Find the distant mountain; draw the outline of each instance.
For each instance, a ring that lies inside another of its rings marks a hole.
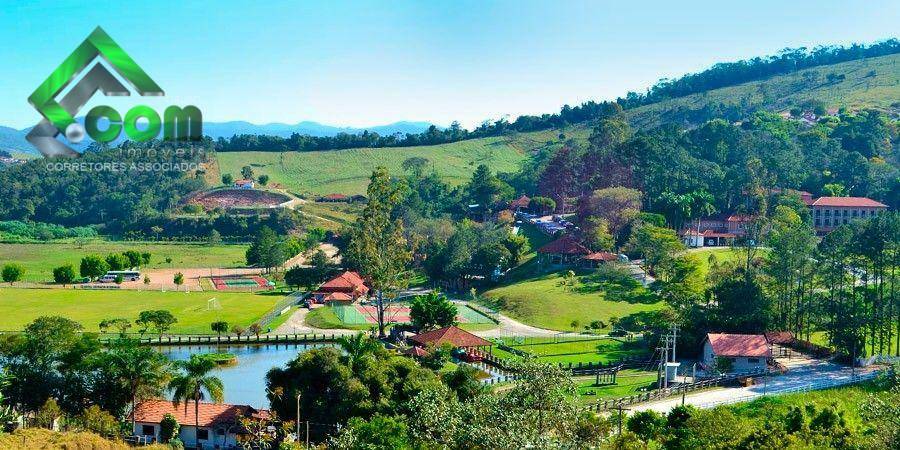
[[[318,137],[333,136],[340,133],[357,134],[367,130],[382,135],[420,133],[428,129],[433,124],[426,122],[403,121],[384,125],[362,128],[330,126],[310,121],[301,122],[293,125],[280,123],[274,123],[259,125],[243,121],[232,121],[230,122],[204,122],[203,127],[204,134],[215,139],[220,137],[228,138],[234,135],[245,134],[275,135],[283,137],[288,137],[294,133],[309,135]],[[0,150],[15,151],[26,153],[38,153],[24,138],[32,127],[20,130],[0,125]],[[81,144],[71,146],[80,152],[90,144],[90,138],[86,138]],[[77,118],[79,122],[83,124],[83,118]]]

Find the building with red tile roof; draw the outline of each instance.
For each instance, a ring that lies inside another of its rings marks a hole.
[[[874,200],[862,197],[820,197],[811,203],[814,230],[820,234],[825,234],[842,225],[846,224],[855,219],[865,219],[873,217],[887,210],[887,205]]]
[[[326,303],[326,297],[334,301],[345,302],[351,303],[356,300],[367,295],[369,290],[361,276],[357,273],[352,271],[345,271],[322,284],[312,295],[312,300],[317,303]]]
[[[492,346],[491,342],[459,328],[455,326],[450,326],[418,334],[408,338],[408,340],[412,345],[425,348],[431,346],[438,347],[446,343],[456,348],[475,348]]]
[[[537,249],[538,254],[542,263],[547,263],[560,265],[575,264],[582,260],[583,257],[592,253],[588,248],[583,245],[571,235],[565,235]]]
[[[508,204],[508,209],[514,212],[522,209],[526,209],[529,207],[531,199],[527,196],[523,194],[522,196],[517,199],[510,201],[509,206]]]
[[[195,447],[198,442],[203,448],[230,448],[238,446],[237,439],[240,428],[240,418],[267,419],[272,416],[268,410],[256,409],[251,406],[200,402],[197,409],[192,401],[176,404],[169,400],[155,399],[140,402],[128,419],[133,419],[135,423],[133,432],[135,436],[142,436],[155,441],[159,441],[160,423],[167,414],[173,415],[180,425],[179,437],[186,447]],[[200,424],[198,429],[194,424]]]
[[[772,357],[771,349],[765,335],[755,334],[708,333],[704,341],[702,355],[703,365],[709,368],[716,368],[723,371],[718,361],[723,358],[731,361],[731,372],[748,372],[766,369],[768,359]]]

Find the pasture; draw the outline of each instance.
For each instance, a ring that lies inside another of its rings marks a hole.
[[[628,341],[624,338],[586,337],[555,337],[502,338],[499,341],[519,352],[523,352],[534,356],[541,362],[566,364],[608,363],[628,358],[638,358],[646,355],[647,350],[642,340],[636,340]],[[495,347],[492,352],[501,358],[510,359],[518,359],[522,356]]]
[[[192,292],[116,290],[102,291],[67,289],[31,289],[1,288],[0,293],[0,330],[20,330],[39,316],[59,315],[81,323],[87,331],[98,331],[99,321],[111,318],[124,318],[134,322],[140,312],[146,310],[168,310],[179,320],[169,332],[173,334],[210,334],[210,322],[223,320],[232,325],[248,326],[263,317],[284,296],[276,294],[259,294],[226,292],[204,293]],[[212,297],[218,300],[219,308],[210,308],[208,302]]]
[[[115,242],[95,240],[82,245],[72,242],[22,243],[0,243],[0,265],[13,262],[22,265],[25,269],[24,281],[39,282],[51,282],[53,278],[52,269],[71,263],[78,273],[81,257],[94,254],[104,257],[108,254],[132,250],[151,253],[151,263],[147,268],[231,268],[245,266],[246,245],[219,245],[131,242]],[[171,263],[166,263],[166,258],[171,258]]]
[[[611,317],[624,318],[629,315],[644,313],[660,309],[664,305],[655,295],[627,276],[608,279],[596,272],[584,273],[576,277],[574,285],[570,286],[565,284],[561,273],[554,272],[530,278],[508,285],[489,290],[483,294],[493,306],[504,314],[530,325],[548,329],[564,331],[580,331],[592,321],[599,320],[603,324],[597,330],[609,330]]]

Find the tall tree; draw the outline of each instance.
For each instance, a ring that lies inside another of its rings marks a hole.
[[[191,355],[190,359],[177,361],[174,364],[178,372],[171,380],[168,385],[168,389],[172,394],[173,401],[176,405],[183,402],[186,410],[188,401],[194,400],[195,405],[195,429],[199,429],[199,402],[208,398],[216,403],[221,403],[224,398],[224,387],[221,379],[209,373],[217,366],[215,362],[200,355]]]
[[[386,169],[378,166],[373,173],[367,190],[368,202],[360,217],[349,231],[349,243],[347,247],[346,257],[349,263],[358,268],[374,290],[376,295],[379,336],[383,337],[385,328],[385,296],[390,296],[408,284],[407,264],[411,261],[411,253],[407,246],[401,221],[392,217],[393,210],[400,202],[402,193],[399,187],[393,184]]]

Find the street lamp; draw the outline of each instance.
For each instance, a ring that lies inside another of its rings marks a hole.
[[[297,442],[299,442],[300,428],[300,403],[301,393],[298,392],[296,398],[296,406],[297,410],[296,419],[296,438]]]

